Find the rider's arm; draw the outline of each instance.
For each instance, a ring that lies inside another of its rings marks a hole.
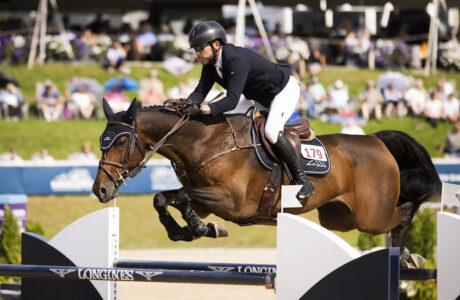
[[[204,65],[206,66],[203,66],[199,83],[193,93],[189,95],[188,99],[191,100],[195,101],[199,104],[201,104],[202,103],[214,84],[215,83],[215,79],[213,75],[216,72],[212,69],[215,67],[208,65]]]
[[[227,93],[226,97],[219,101],[209,104],[210,109],[213,116],[215,116],[234,109],[237,105],[244,88],[248,76],[249,70],[249,66],[243,57],[235,55],[230,60],[227,64],[229,65],[225,70],[225,78],[227,78]]]

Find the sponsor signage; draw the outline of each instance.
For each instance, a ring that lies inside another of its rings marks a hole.
[[[63,194],[91,194],[93,183],[96,177],[98,168],[97,164],[89,165],[67,165],[62,162],[56,164],[31,166],[33,165],[12,165],[0,166],[0,194],[15,194],[38,195]],[[120,194],[147,194],[154,193],[165,190],[177,189],[182,186],[178,180],[173,169],[167,160],[153,160],[154,162],[148,164],[144,170],[137,175],[134,179],[126,181],[126,185],[121,185],[120,190]]]

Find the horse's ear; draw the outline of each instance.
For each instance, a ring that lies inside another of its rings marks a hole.
[[[136,118],[137,112],[137,103],[136,98],[134,98],[130,106],[126,112],[124,116],[125,121],[128,123],[132,123],[135,118]]]
[[[113,115],[113,111],[110,106],[106,99],[104,97],[103,100],[103,110],[105,115],[108,120],[109,118],[109,117]]]

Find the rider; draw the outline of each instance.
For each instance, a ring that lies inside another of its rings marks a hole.
[[[272,63],[253,51],[227,43],[226,33],[223,27],[215,21],[204,21],[193,26],[189,34],[189,46],[194,49],[197,58],[203,66],[200,80],[198,85],[188,99],[201,104],[216,81],[227,90],[227,95],[220,101],[208,104],[192,105],[185,108],[184,113],[193,116],[204,114],[216,116],[236,108],[242,93],[248,99],[252,99],[269,109],[265,130],[266,137],[287,165],[296,183],[302,186],[296,197],[300,200],[304,200],[314,194],[313,185],[304,173],[298,157],[293,147],[283,133],[284,125],[290,117],[294,110],[300,96],[300,87],[298,81],[290,75],[289,67]]]

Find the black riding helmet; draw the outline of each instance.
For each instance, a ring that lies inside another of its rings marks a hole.
[[[216,40],[220,40],[222,45],[227,42],[226,33],[224,29],[218,22],[214,21],[203,21],[193,26],[189,33],[189,44],[191,48],[199,46],[207,43],[211,43]]]
[[[227,42],[225,29],[216,21],[205,21],[194,25],[190,31],[189,36],[189,44],[191,48],[206,44],[210,45],[213,53],[214,58],[211,64],[215,63],[217,59],[217,50],[212,46],[212,42],[216,40],[220,41],[221,46]]]

